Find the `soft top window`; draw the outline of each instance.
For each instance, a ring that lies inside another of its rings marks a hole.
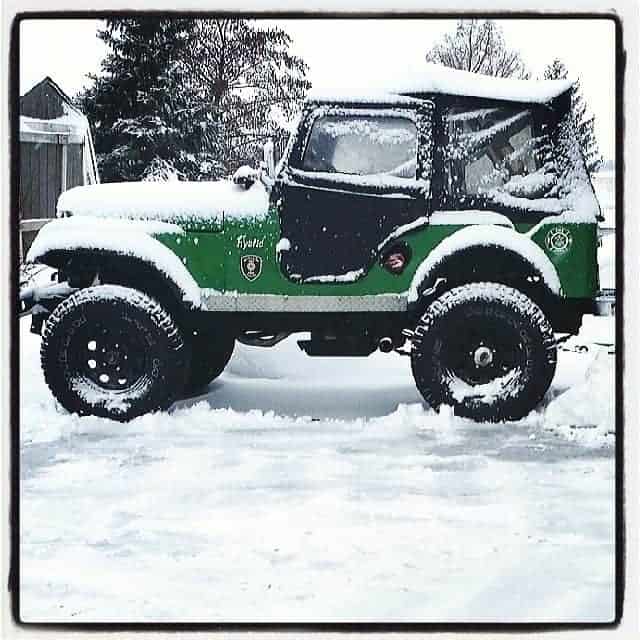
[[[518,108],[467,109],[455,107],[446,112],[445,121],[449,142],[445,162],[448,194],[458,199],[477,196],[493,199],[502,194],[525,199],[537,199],[546,196],[555,183],[555,168],[549,156],[549,143],[548,136],[535,136],[533,117],[530,110]]]
[[[444,150],[444,200],[454,207],[476,207],[545,215],[570,212],[574,219],[592,221],[600,213],[585,166],[569,108],[562,115],[541,109],[512,106],[498,106],[486,108],[455,106],[444,111],[443,122],[448,142]]]
[[[303,157],[302,169],[307,171],[359,175],[377,175],[381,174],[410,179],[416,179],[417,141],[417,132],[415,123],[408,118],[385,116],[348,114],[350,115],[326,115],[318,117],[314,122]]]

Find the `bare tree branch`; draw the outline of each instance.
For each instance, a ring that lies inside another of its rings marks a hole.
[[[502,30],[494,20],[486,20],[471,19],[459,21],[454,32],[445,35],[443,39],[429,50],[426,56],[427,61],[458,69],[499,77],[507,77],[526,78],[530,75],[519,52],[508,48],[506,44]]]

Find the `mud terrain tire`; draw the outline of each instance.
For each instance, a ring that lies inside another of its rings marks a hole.
[[[412,371],[418,389],[428,404],[436,409],[444,404],[452,406],[456,414],[479,421],[495,422],[521,419],[537,406],[551,384],[556,368],[557,352],[552,328],[541,309],[526,295],[505,285],[493,283],[474,283],[457,287],[443,294],[430,305],[416,327],[411,350]]]
[[[192,356],[185,389],[187,396],[203,389],[221,374],[231,358],[235,344],[234,338],[225,335],[206,332],[191,336],[190,340],[192,347]]]
[[[149,412],[168,408],[183,391],[190,352],[170,314],[154,300],[138,290],[114,285],[102,285],[79,290],[58,305],[45,323],[41,347],[41,361],[46,383],[60,404],[70,412],[82,415],[90,414],[125,421]]]

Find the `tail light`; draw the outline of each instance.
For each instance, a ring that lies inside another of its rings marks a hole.
[[[411,256],[410,249],[407,245],[401,244],[403,245],[395,245],[386,252],[382,257],[381,264],[391,273],[396,275],[402,273],[409,261]]]

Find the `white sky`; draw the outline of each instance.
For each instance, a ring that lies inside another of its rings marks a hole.
[[[320,20],[300,19],[271,21],[280,24],[293,38],[293,51],[304,59],[310,68],[309,77],[315,88],[345,86],[351,82],[364,87],[369,79],[400,76],[403,70],[423,63],[426,52],[442,35],[455,27],[455,20],[419,19],[398,19]],[[526,63],[535,76],[541,75],[546,64],[558,57],[565,63],[572,77],[579,77],[589,107],[596,117],[596,133],[604,158],[613,158],[615,145],[615,24],[609,20],[511,19],[498,21],[503,27],[508,45],[519,49]],[[98,22],[93,20],[49,20],[25,20],[21,25],[20,58],[20,89],[22,94],[46,75],[50,75],[71,96],[87,83],[86,74],[98,72],[105,48],[95,35]]]

